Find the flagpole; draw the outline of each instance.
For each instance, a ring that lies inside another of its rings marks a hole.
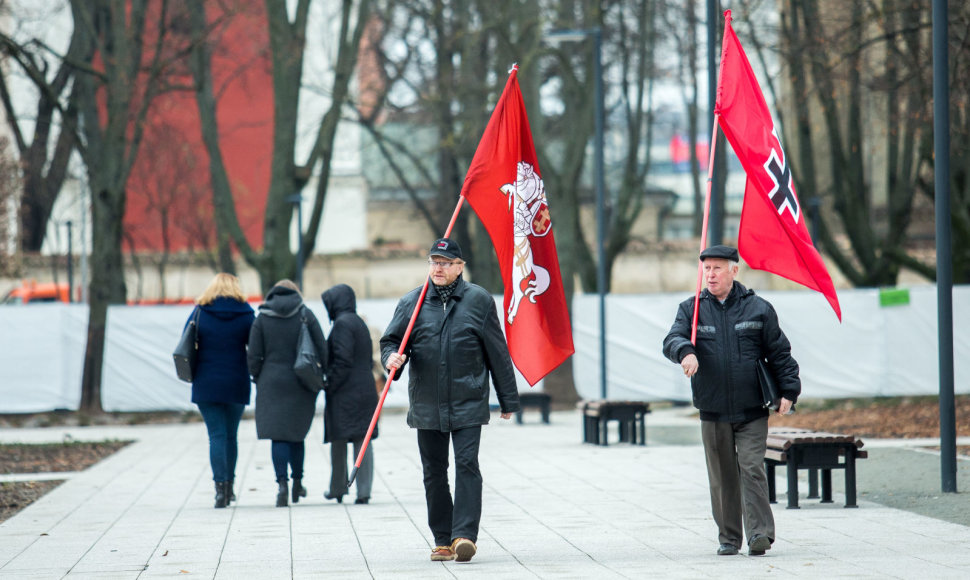
[[[719,114],[715,113],[713,120],[713,127],[710,145],[708,169],[707,190],[704,210],[700,246],[700,252],[703,252],[706,247],[712,188],[714,164],[719,123]],[[699,296],[701,291],[703,272],[703,262],[698,258],[698,269],[691,329],[691,343],[696,345],[696,337],[699,308]]]
[[[391,369],[388,375],[378,403],[357,457],[348,478],[347,487],[349,488],[354,481],[372,436],[381,412],[391,384],[398,369]],[[421,308],[430,282],[430,277],[426,276],[423,286],[396,354],[402,355],[407,345],[408,340]],[[456,207],[443,237],[449,237],[465,200],[464,196],[460,195]]]

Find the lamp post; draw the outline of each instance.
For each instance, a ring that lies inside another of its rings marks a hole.
[[[287,197],[287,201],[295,205],[297,213],[297,239],[298,243],[296,263],[296,283],[302,293],[303,287],[303,245],[302,222],[302,195],[298,193]]]
[[[589,37],[593,39],[594,77],[594,156],[594,179],[596,200],[595,211],[596,220],[597,288],[599,312],[600,394],[603,399],[607,399],[606,309],[605,304],[606,282],[604,171],[604,128],[605,122],[603,80],[602,75],[602,33],[599,26],[587,29],[552,31],[546,35],[548,40],[553,43],[579,41]]]
[[[68,302],[74,302],[73,295],[74,278],[73,267],[73,252],[72,239],[73,235],[72,228],[73,224],[71,220],[66,220],[67,236],[67,260],[66,264],[67,268],[68,286]]]

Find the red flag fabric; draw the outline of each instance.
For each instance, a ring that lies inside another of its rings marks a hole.
[[[492,114],[466,176],[461,193],[468,201],[486,228],[494,245],[505,287],[503,316],[510,353],[515,365],[530,384],[534,385],[574,352],[571,327],[564,293],[548,204],[517,76],[517,67],[513,67],[501,97]]]
[[[719,118],[719,125],[741,162],[747,177],[738,237],[739,253],[750,267],[774,273],[822,293],[828,301],[841,322],[841,310],[832,280],[820,255],[812,243],[796,193],[789,165],[762,92],[741,44],[731,25],[731,13],[729,9],[726,14],[715,113]]]

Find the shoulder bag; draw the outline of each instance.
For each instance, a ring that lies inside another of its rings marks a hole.
[[[197,363],[198,347],[198,323],[200,312],[200,308],[196,306],[193,316],[184,329],[180,339],[173,353],[177,377],[181,380],[187,382],[192,382]]]
[[[313,393],[317,393],[324,388],[324,370],[308,327],[305,311],[301,312],[301,326],[297,343],[297,351],[293,369],[299,381],[304,388]]]

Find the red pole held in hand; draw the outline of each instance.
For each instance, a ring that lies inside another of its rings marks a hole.
[[[700,247],[700,252],[703,252],[706,248],[712,185],[719,115],[715,113],[713,123],[713,130],[710,145],[706,200],[703,217]],[[699,259],[698,266],[698,271],[693,314],[691,329],[691,343],[696,345],[696,337],[699,306],[699,297],[702,285],[703,269],[703,263]]]
[[[398,369],[392,369],[389,373],[373,416],[353,467],[349,475],[347,486],[350,487],[355,478],[373,434],[391,384]],[[430,283],[430,277],[426,277],[424,284],[397,352],[401,356],[404,352],[410,335],[417,318]],[[443,237],[449,237],[464,201],[464,196],[459,195],[459,200]]]

